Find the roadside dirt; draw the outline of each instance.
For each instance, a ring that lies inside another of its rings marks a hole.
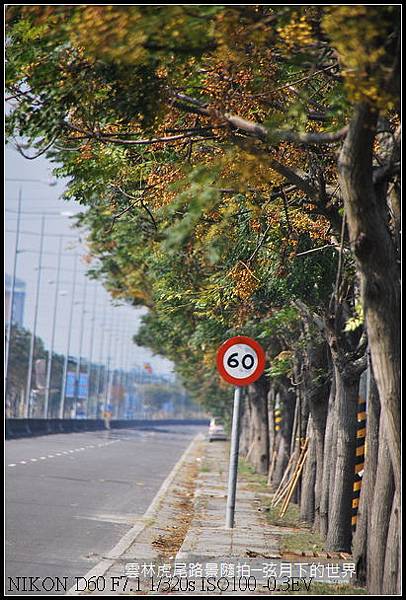
[[[174,518],[175,524],[168,524],[164,529],[164,533],[160,533],[152,540],[151,544],[158,554],[161,559],[167,559],[173,557],[180,548],[188,530],[194,514],[194,495],[196,484],[196,479],[199,469],[199,463],[195,460],[194,462],[190,462],[184,470],[177,486],[177,490],[173,492],[173,508],[176,515]]]

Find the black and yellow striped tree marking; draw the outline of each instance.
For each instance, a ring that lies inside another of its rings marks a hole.
[[[365,454],[366,421],[367,419],[366,404],[366,400],[360,397],[358,401],[357,426],[356,449],[353,490],[352,511],[352,529],[355,530],[357,522],[357,517],[362,481],[362,476],[364,468]]]
[[[274,429],[275,433],[279,432],[281,428],[281,420],[282,422],[281,410],[278,408],[277,407],[274,411]]]

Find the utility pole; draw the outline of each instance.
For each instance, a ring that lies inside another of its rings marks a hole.
[[[10,350],[10,345],[12,328],[12,324],[14,316],[14,298],[16,277],[18,252],[20,232],[21,210],[22,191],[19,187],[17,216],[15,249],[13,265],[12,277],[9,301],[9,311],[6,335],[5,362],[5,397],[7,397],[8,379],[9,358]]]
[[[97,291],[97,286],[98,285],[94,284],[94,291],[92,309],[91,323],[90,344],[89,356],[87,373],[88,375],[87,398],[86,403],[86,413],[87,419],[93,415],[89,414],[90,394],[91,369],[92,364],[94,345],[94,340],[95,318],[96,307]]]
[[[129,349],[129,345],[128,340],[126,344],[123,340],[123,353],[122,360],[121,385],[123,392],[122,417],[124,418],[127,412],[128,396],[128,371]]]
[[[117,418],[120,418],[120,412],[122,412],[123,405],[124,401],[124,394],[121,399],[121,395],[123,391],[123,371],[124,351],[124,347],[125,347],[123,338],[124,334],[124,330],[119,330],[117,339],[120,343],[119,352],[117,350],[117,355],[119,355],[118,373],[118,377],[117,377],[119,396],[117,400]]]
[[[41,223],[41,229],[40,246],[38,262],[38,270],[37,277],[35,298],[34,317],[33,328],[30,343],[29,363],[28,366],[26,391],[25,412],[25,418],[30,418],[31,390],[32,376],[35,341],[37,323],[39,304],[39,299],[42,268],[43,248],[44,240],[45,218],[46,217],[42,216]]]
[[[59,240],[58,253],[57,272],[55,286],[54,306],[53,315],[52,328],[51,343],[48,360],[45,395],[44,412],[44,418],[48,418],[48,410],[50,395],[51,379],[54,347],[55,337],[56,323],[58,299],[60,279],[60,275],[62,254],[62,250],[63,236],[59,236]]]
[[[103,312],[102,324],[102,328],[100,340],[99,360],[99,364],[97,372],[96,387],[97,404],[96,409],[96,418],[99,414],[99,394],[100,386],[101,372],[103,367],[102,362],[103,358],[104,340],[105,329],[108,303],[106,301]]]
[[[112,362],[112,373],[110,387],[110,399],[109,403],[111,404],[112,402],[111,398],[114,390],[117,392],[118,389],[117,384],[118,377],[117,374],[117,351],[119,335],[117,330],[113,331],[113,339]],[[118,411],[118,400],[117,395],[114,399],[114,413],[113,417],[117,419]]]
[[[105,406],[105,410],[109,407],[111,398],[111,382],[110,363],[111,357],[107,355],[106,376],[106,387]],[[112,412],[109,409],[108,412]]]
[[[66,353],[64,359],[64,363],[63,372],[61,393],[59,414],[59,418],[62,419],[64,418],[66,391],[67,377],[69,362],[69,357],[71,341],[72,330],[76,288],[77,268],[78,256],[75,252],[74,257],[74,263],[72,285],[71,299],[69,315],[68,328],[67,344],[66,349]]]
[[[125,357],[123,367],[123,379],[124,397],[123,416],[125,419],[128,414],[129,404],[130,389],[129,391],[129,371],[128,373],[129,366],[130,346],[128,341],[126,345]]]
[[[74,408],[74,419],[77,415],[77,406],[79,398],[80,375],[81,363],[81,358],[83,341],[84,325],[84,320],[86,303],[87,285],[87,279],[85,278],[84,286],[83,299],[83,307],[81,315],[80,334],[79,349],[79,353],[77,362],[76,367],[75,397]]]
[[[109,334],[107,344],[106,363],[104,377],[104,412],[107,408],[108,399],[109,395],[109,390],[108,390],[110,378],[109,370],[110,366],[110,358],[109,353],[111,348],[112,330],[113,323],[114,319],[114,313],[111,306],[112,317],[111,315]]]

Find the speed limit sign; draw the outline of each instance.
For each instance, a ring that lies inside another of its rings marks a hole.
[[[245,386],[254,382],[262,375],[265,365],[265,354],[260,344],[251,338],[244,336],[236,336],[231,338],[221,345],[217,353],[217,368],[222,378],[229,383],[239,386]]]

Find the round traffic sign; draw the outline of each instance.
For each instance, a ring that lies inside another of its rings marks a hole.
[[[244,336],[236,336],[231,338],[221,345],[217,353],[217,368],[222,378],[229,383],[239,386],[244,386],[254,382],[262,375],[265,365],[265,354],[260,344],[251,338]]]

